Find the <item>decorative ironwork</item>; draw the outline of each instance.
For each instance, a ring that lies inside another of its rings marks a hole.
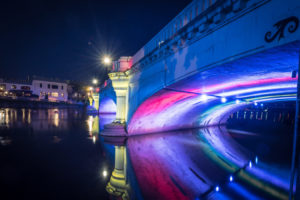
[[[273,25],[273,26],[277,28],[277,32],[272,35],[272,32],[270,31],[265,34],[265,41],[268,42],[272,42],[278,35],[278,41],[282,38],[284,38],[284,32],[287,26],[289,27],[287,29],[289,33],[292,33],[296,31],[298,27],[299,23],[299,19],[297,17],[293,16],[290,17],[285,19],[284,19],[280,21]]]

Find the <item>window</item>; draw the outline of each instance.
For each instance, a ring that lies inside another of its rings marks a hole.
[[[40,88],[42,88],[42,83],[40,83]]]
[[[58,85],[52,85],[52,89],[58,89]]]
[[[50,84],[48,84],[48,89],[50,89]]]
[[[58,93],[56,92],[52,92],[51,95],[53,97],[58,97]]]
[[[12,89],[17,89],[16,85],[12,85],[11,88]]]
[[[65,89],[63,88],[65,87],[61,86],[61,90]]]
[[[28,86],[21,86],[21,90],[30,90],[30,87]]]
[[[1,84],[0,87],[0,91],[2,91],[6,89],[6,85],[5,84]]]
[[[64,93],[61,93],[61,96],[64,97]]]

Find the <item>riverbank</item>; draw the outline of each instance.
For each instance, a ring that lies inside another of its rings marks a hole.
[[[35,100],[21,99],[4,99],[0,98],[0,108],[12,108],[10,107],[17,108],[83,108],[87,105],[83,104],[76,104],[64,102],[60,102],[42,101]]]

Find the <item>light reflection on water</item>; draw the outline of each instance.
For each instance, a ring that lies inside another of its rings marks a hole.
[[[109,175],[112,170],[113,161],[109,158],[110,154],[104,151],[104,147],[99,139],[99,130],[102,122],[99,122],[99,116],[89,116],[85,114],[84,110],[78,109],[22,109],[6,108],[0,110],[0,185],[2,196],[10,196],[10,199],[40,199],[46,197],[49,199],[108,199],[109,197],[105,189],[106,185],[109,180]],[[114,119],[112,115],[103,121],[110,121]],[[17,189],[18,193],[14,193]]]
[[[134,172],[137,184],[144,199],[247,199],[249,194],[257,199],[288,199],[289,169],[281,166],[288,166],[290,163],[284,163],[280,160],[276,160],[276,164],[267,161],[258,154],[254,154],[253,148],[246,148],[240,143],[239,138],[232,137],[225,127],[213,127],[215,128],[171,132],[129,137],[126,142],[126,147],[132,171],[128,170],[127,175]],[[116,176],[113,172],[107,189],[110,194],[121,197],[124,194],[131,194],[138,190],[133,186],[127,187],[128,182],[114,181]],[[257,135],[241,135],[242,139],[247,138],[256,137],[256,142],[263,141],[275,151],[269,153],[276,155],[278,151],[274,147],[272,143],[268,143],[267,138],[258,138]],[[290,152],[283,148],[279,151],[285,151],[287,156]],[[115,165],[115,169],[124,169]],[[233,188],[245,188],[242,190],[236,190]],[[111,188],[112,182],[115,187]],[[123,157],[119,162],[124,161]],[[126,191],[133,188],[133,191]],[[254,144],[250,139],[250,143]],[[262,158],[258,161],[258,157]]]
[[[25,126],[30,127],[35,131],[47,131],[55,129],[58,130],[68,130],[68,119],[79,119],[83,117],[83,113],[77,110],[67,109],[59,109],[55,108],[51,109],[21,109],[5,108],[0,110],[0,128],[16,128],[20,127],[21,128]]]
[[[25,190],[34,191],[38,188],[42,193],[50,196],[59,191],[59,197],[51,196],[55,199],[71,198],[73,193],[73,199],[83,194],[86,199],[108,199],[110,194],[112,198],[133,199],[193,199],[197,198],[206,199],[218,199],[222,198],[241,199],[249,197],[264,199],[280,199],[285,198],[289,172],[278,164],[289,165],[279,161],[275,164],[266,160],[279,152],[275,150],[263,155],[258,154],[252,146],[262,142],[272,150],[276,146],[264,138],[260,138],[255,134],[246,134],[239,132],[230,133],[224,128],[215,128],[173,132],[131,137],[121,142],[108,140],[99,136],[99,131],[103,129],[103,125],[113,121],[114,115],[89,116],[78,110],[58,109],[0,109],[0,129],[5,131],[0,133],[0,146],[8,155],[0,154],[1,163],[0,170],[0,177],[7,176],[0,182],[7,191],[22,190],[23,183],[30,184]],[[41,173],[36,176],[46,176],[44,182],[49,182],[58,186],[50,191],[45,191],[36,179],[35,175],[38,167]],[[9,187],[8,183],[13,174],[19,174],[17,179],[26,178],[19,185],[17,180]],[[69,188],[65,193],[59,188],[69,184],[78,184],[76,190]],[[27,163],[15,161],[10,163],[10,159],[19,159],[25,157]],[[23,174],[23,169],[32,170],[29,177]],[[8,172],[8,168],[14,169],[13,173]],[[273,184],[264,184],[272,179]],[[231,175],[234,183],[229,184]],[[220,188],[217,194],[215,187]],[[15,136],[27,135],[19,138]],[[33,199],[38,198],[35,193]],[[59,177],[54,180],[52,176]],[[259,161],[255,162],[258,155]],[[287,150],[283,146],[281,150]],[[248,166],[251,160],[251,167]],[[33,137],[31,132],[37,137]]]

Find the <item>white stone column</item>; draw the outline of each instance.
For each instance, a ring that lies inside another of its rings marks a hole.
[[[127,108],[128,104],[127,99],[128,89],[129,77],[124,73],[126,72],[114,72],[109,74],[109,77],[112,81],[112,85],[116,94],[117,109],[116,114],[116,118],[115,122],[122,123],[120,124],[125,124],[127,119]]]

